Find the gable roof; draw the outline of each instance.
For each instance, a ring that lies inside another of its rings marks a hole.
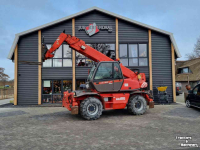
[[[189,67],[196,64],[200,62],[200,58],[194,58],[196,59],[189,60],[182,62],[180,66],[178,67],[181,68]]]
[[[176,81],[188,81],[188,77],[189,77],[189,81],[200,81],[200,58],[195,58],[197,59],[194,59],[186,61],[177,61],[178,64],[179,62],[179,66],[177,66],[177,72],[179,68],[184,68],[188,67],[191,71],[193,73],[186,73],[180,74],[176,74]]]
[[[92,11],[96,10],[105,14],[115,17],[119,19],[124,20],[131,23],[147,28],[164,34],[169,35],[171,41],[174,47],[176,54],[178,58],[182,56],[181,55],[178,49],[177,45],[173,36],[173,33],[163,30],[159,29],[149,25],[133,20],[122,16],[108,11],[97,7],[92,7],[90,8],[85,10],[69,16],[65,17],[49,23],[36,27],[26,31],[21,32],[15,35],[15,38],[9,53],[7,58],[11,60],[14,52],[14,50],[18,42],[20,36],[22,36],[28,34],[32,32],[37,31],[50,26],[67,20],[74,18],[87,13]]]

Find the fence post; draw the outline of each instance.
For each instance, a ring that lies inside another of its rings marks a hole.
[[[6,98],[10,97],[8,95],[8,88],[6,91]]]

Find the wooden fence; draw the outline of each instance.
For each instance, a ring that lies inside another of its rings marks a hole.
[[[13,98],[14,96],[14,88],[9,88],[7,89],[0,89],[0,99],[4,99]]]

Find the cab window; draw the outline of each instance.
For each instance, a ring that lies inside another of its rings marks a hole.
[[[114,79],[122,79],[123,78],[122,75],[121,69],[119,65],[119,63],[114,63]]]
[[[193,94],[198,95],[200,95],[200,86],[198,86],[193,89]]]
[[[113,73],[112,64],[114,63],[101,63],[98,68],[96,74],[94,78],[96,80],[111,79],[113,78]]]

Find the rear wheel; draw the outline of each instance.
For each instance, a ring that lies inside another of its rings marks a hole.
[[[99,118],[101,116],[103,107],[102,108],[102,104],[100,100],[94,97],[89,97],[87,98],[81,102],[80,107],[80,113],[83,118],[89,120],[95,120]]]
[[[130,113],[136,115],[141,115],[145,113],[147,109],[147,105],[146,101],[144,97],[139,95],[134,95],[132,96],[131,96],[128,102],[128,106],[127,106],[129,114]]]

